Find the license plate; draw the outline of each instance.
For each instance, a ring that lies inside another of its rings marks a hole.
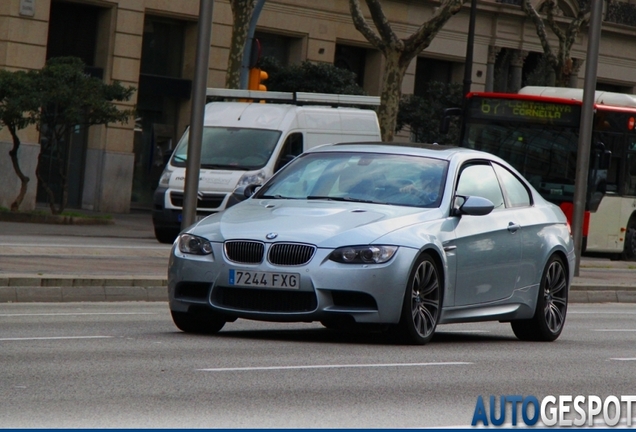
[[[300,276],[296,273],[284,273],[268,272],[248,271],[229,269],[229,284],[233,286],[237,286],[269,288],[297,289],[299,288]]]

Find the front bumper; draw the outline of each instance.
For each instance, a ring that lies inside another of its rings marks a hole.
[[[174,247],[171,254],[168,276],[169,302],[172,311],[187,312],[191,307],[199,310],[203,306],[211,312],[231,319],[240,318],[281,322],[301,322],[322,321],[344,317],[350,318],[359,323],[397,323],[400,318],[404,294],[412,264],[419,251],[401,246],[388,263],[372,265],[335,263],[327,258],[333,249],[318,249],[309,263],[301,266],[275,266],[265,261],[255,265],[233,263],[224,256],[222,243],[213,243],[213,253],[206,256],[184,255]],[[237,287],[230,284],[230,270],[257,272],[296,273],[299,277],[299,286],[295,289],[246,287]]]

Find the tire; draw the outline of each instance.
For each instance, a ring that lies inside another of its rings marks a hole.
[[[172,318],[174,323],[178,329],[186,333],[203,334],[216,334],[223,328],[226,322],[225,320],[213,317],[185,312],[181,312],[171,311]]]
[[[156,239],[161,243],[166,244],[173,244],[178,235],[180,231],[172,229],[166,228],[156,228],[155,226],[154,230]]]
[[[414,345],[423,345],[429,342],[432,338],[440,317],[442,301],[442,290],[441,275],[436,263],[429,254],[421,254],[416,261],[408,280],[403,303],[400,322],[397,326],[397,335],[403,343]]]
[[[621,258],[626,261],[636,261],[636,220],[632,219],[629,223],[625,234],[624,249]]]
[[[563,260],[559,256],[553,255],[548,262],[543,272],[539,288],[537,304],[533,318],[526,320],[516,320],[511,322],[512,330],[518,339],[526,341],[541,341],[548,342],[556,340],[562,332],[566,318],[568,298],[568,275]]]

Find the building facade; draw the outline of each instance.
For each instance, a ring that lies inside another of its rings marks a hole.
[[[137,117],[126,124],[112,124],[75,130],[71,139],[68,207],[123,214],[134,208],[151,208],[153,191],[165,163],[165,154],[174,147],[189,122],[191,85],[194,74],[199,5],[198,0],[2,0],[0,4],[0,68],[11,70],[40,69],[50,57],[71,56],[81,57],[87,66],[87,72],[108,82],[118,81],[137,88],[133,98],[121,108],[136,108]],[[307,61],[332,63],[355,72],[362,87],[371,95],[379,95],[383,58],[354,27],[349,13],[348,0],[266,0],[255,30],[264,55],[273,56],[285,64]],[[517,91],[543,51],[534,26],[521,9],[519,0],[479,0],[476,18],[472,90]],[[636,21],[633,6],[627,2],[606,2],[598,63],[598,89],[633,93],[636,82]],[[432,42],[410,65],[403,83],[403,94],[416,93],[427,81],[463,82],[470,6],[468,1],[462,10],[449,21]],[[228,0],[214,0],[207,87],[224,87],[231,34],[232,15]],[[397,34],[406,38],[431,16],[438,2],[415,0],[382,0],[383,8]],[[38,187],[35,172],[40,147],[38,129],[32,127],[18,132],[22,141],[19,158],[22,169],[30,178],[27,196],[20,210],[29,210],[45,199]],[[0,207],[8,207],[18,194],[20,184],[7,153],[11,148],[11,138],[6,130],[0,130]],[[573,57],[585,60],[587,45],[587,30],[583,28],[572,51]],[[564,16],[557,18],[566,24],[574,2],[558,0]],[[51,185],[57,182],[55,170],[41,167],[40,172]],[[575,84],[582,88],[585,77],[582,67]]]

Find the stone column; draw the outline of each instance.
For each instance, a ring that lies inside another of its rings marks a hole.
[[[513,50],[511,59],[510,63],[511,69],[511,81],[509,84],[509,91],[513,93],[517,93],[520,89],[522,84],[522,70],[524,61],[528,54],[528,52],[523,50]]]
[[[492,46],[488,46],[487,67],[486,75],[485,92],[492,92],[494,89],[495,64],[497,56],[501,50],[501,47]]]

